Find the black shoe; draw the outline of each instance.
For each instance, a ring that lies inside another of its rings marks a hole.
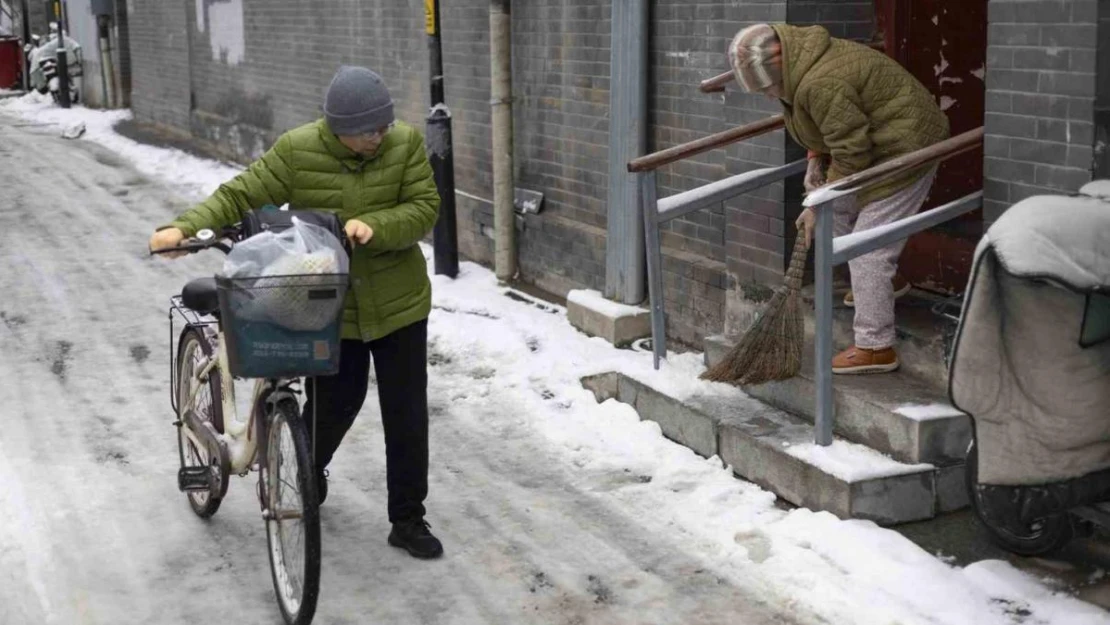
[[[327,497],[328,491],[328,486],[327,479],[330,473],[325,469],[318,472],[317,477],[318,501],[318,505],[322,505]]]
[[[440,557],[443,553],[442,543],[431,533],[429,524],[422,520],[394,523],[388,541],[390,545],[404,549],[414,557],[422,559],[431,559]]]

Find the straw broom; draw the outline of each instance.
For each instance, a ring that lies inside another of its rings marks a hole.
[[[738,385],[751,385],[794,377],[801,367],[804,332],[800,291],[808,252],[806,244],[804,231],[799,231],[783,286],[773,296],[770,302],[739,342],[722,361],[701,375],[701,379],[730,383]]]

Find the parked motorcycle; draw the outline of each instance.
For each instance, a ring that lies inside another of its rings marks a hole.
[[[41,94],[51,93],[55,103],[59,101],[60,80],[57,67],[57,55],[59,47],[59,38],[56,24],[51,23],[49,36],[44,43],[39,35],[31,35],[31,41],[25,44],[24,49],[31,65],[30,86]],[[70,103],[77,103],[81,101],[81,78],[83,74],[83,55],[80,43],[65,35],[64,40],[69,80]]]
[[[950,360],[949,391],[952,404],[972,417],[973,435],[967,458],[967,482],[973,511],[998,545],[1019,555],[1038,556],[1058,550],[1080,533],[1088,533],[1095,524],[1110,527],[1110,180],[1085,186],[1076,196],[1035,196],[1015,204],[991,226],[978,246]]]

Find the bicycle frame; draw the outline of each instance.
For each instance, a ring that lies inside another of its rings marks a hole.
[[[220,377],[223,430],[221,438],[227,445],[230,458],[230,473],[242,475],[248,472],[255,459],[259,448],[258,441],[264,433],[256,420],[267,402],[278,400],[284,394],[293,395],[286,389],[296,379],[257,379],[253,387],[251,407],[245,420],[238,413],[235,391],[234,378],[231,374],[224,333],[216,319],[202,317],[182,304],[178,296],[171,299],[170,322],[171,340],[174,334],[173,316],[175,312],[184,319],[185,323],[182,333],[190,329],[196,329],[215,351],[216,357],[205,355],[206,362],[196,370],[193,380],[197,382],[186,402],[191,405],[215,368]],[[175,387],[177,377],[176,350],[171,350],[171,384],[174,413],[178,413],[178,395],[180,390]],[[204,448],[204,444],[187,425],[184,434],[199,448]]]

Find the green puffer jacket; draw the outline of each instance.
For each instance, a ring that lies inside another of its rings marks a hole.
[[[271,204],[309,210],[327,210],[338,214],[342,222],[359,218],[375,231],[369,244],[356,247],[350,264],[351,288],[344,305],[342,338],[373,340],[428,317],[431,307],[431,288],[424,256],[417,243],[430,232],[437,218],[440,200],[419,130],[399,121],[384,139],[375,157],[365,160],[344,146],[322,120],[285,132],[268,152],[241,174],[221,187],[209,198],[171,223],[189,236],[204,228],[216,229],[239,222],[247,211]]]
[[[832,156],[827,179],[831,182],[949,138],[949,122],[932,95],[914,76],[886,55],[861,44],[831,37],[825,28],[818,26],[804,27],[776,24],[774,28],[782,43],[784,95],[783,99],[787,129],[796,141],[807,149]],[[926,165],[879,184],[859,194],[858,199],[861,206],[889,196],[909,186],[933,167]]]

